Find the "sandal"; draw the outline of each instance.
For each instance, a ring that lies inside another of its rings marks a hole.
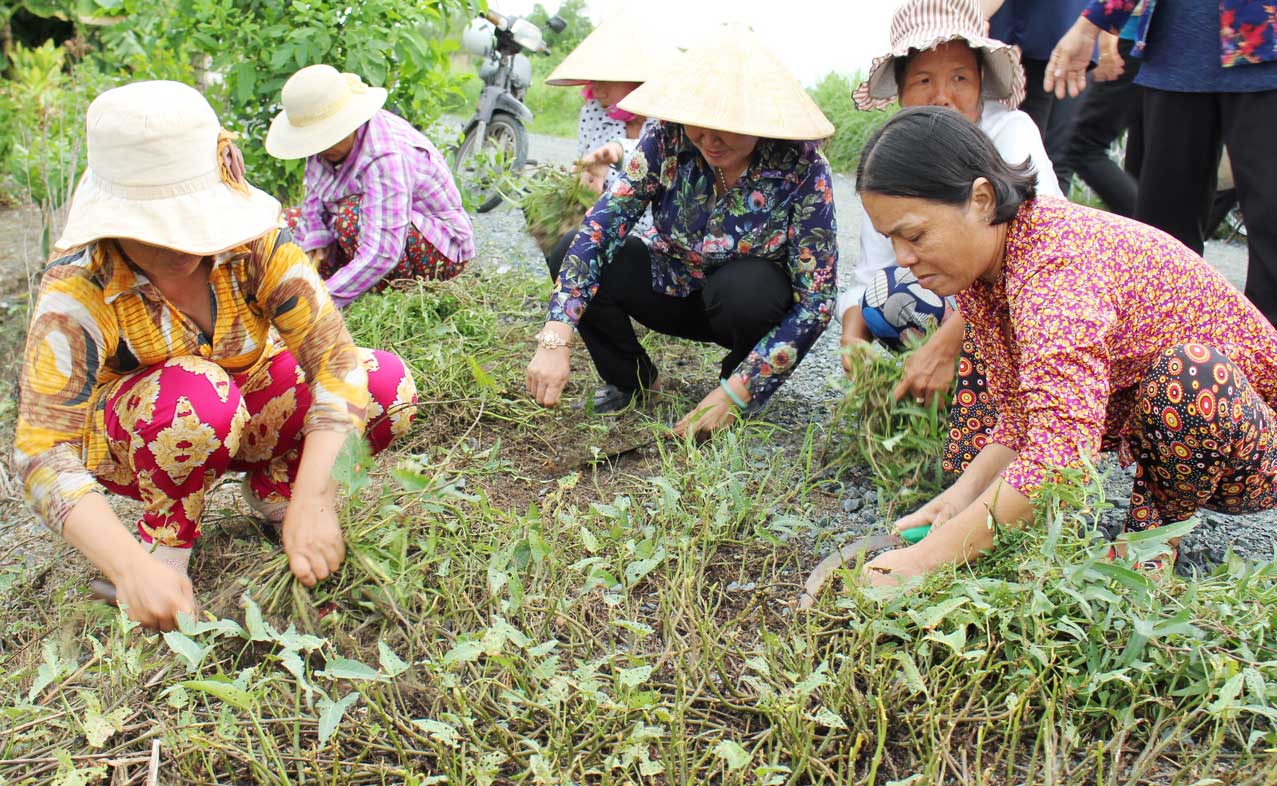
[[[597,414],[605,414],[617,412],[625,409],[631,405],[639,395],[638,389],[625,389],[609,384],[601,387],[596,390],[591,401],[593,412]]]

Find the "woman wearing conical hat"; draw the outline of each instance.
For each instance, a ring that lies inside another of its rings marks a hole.
[[[32,316],[21,377],[14,461],[35,513],[101,569],[113,586],[107,589],[134,620],[151,627],[172,628],[180,612],[195,612],[187,565],[208,492],[228,470],[248,473],[240,488],[250,506],[281,529],[281,539],[293,574],[309,587],[336,570],[345,556],[331,475],[339,449],[351,432],[364,432],[376,451],[408,428],[416,398],[411,377],[399,357],[356,347],[311,262],[278,224],[279,202],[244,182],[242,159],[201,93],[177,82],[132,83],[98,95],[87,112],[87,170],[73,197],[57,260],[45,271]],[[107,491],[141,500],[140,544],[123,525],[104,495]]]
[[[585,100],[579,116],[576,156],[578,160],[594,152],[592,160],[601,164],[588,173],[589,183],[599,195],[610,188],[620,176],[620,162],[635,149],[642,131],[656,121],[620,108],[619,103],[639,86],[668,66],[680,53],[667,39],[652,31],[642,30],[642,16],[620,14],[603,22],[573,49],[546,79],[546,84],[554,86],[580,86]]]
[[[590,210],[563,260],[536,353],[527,370],[528,392],[545,407],[557,404],[570,373],[571,338],[576,327],[605,386],[594,394],[596,411],[619,410],[657,383],[658,370],[636,339],[631,318],[659,332],[726,348],[717,385],[675,428],[704,435],[730,423],[742,413],[757,411],[789,376],[827,324],[834,308],[837,249],[832,185],[829,167],[814,141],[830,136],[835,130],[799,84],[751,31],[727,26],[622,100],[620,108],[662,121],[641,138],[617,185]],[[633,227],[650,205],[655,224],[647,245],[632,236]]]
[[[285,210],[285,218],[299,245],[315,260],[335,303],[342,308],[363,293],[381,291],[391,280],[411,278],[445,280],[458,275],[475,253],[473,229],[447,162],[433,144],[407,121],[382,108],[388,91],[366,85],[358,76],[320,64],[300,69],[285,82],[281,95],[282,110],[273,121],[264,146],[272,156],[286,160],[306,158],[304,182],[306,192],[302,207]]]

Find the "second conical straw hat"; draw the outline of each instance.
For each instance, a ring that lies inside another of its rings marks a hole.
[[[621,13],[604,21],[573,49],[546,79],[546,84],[558,86],[580,85],[589,82],[646,82],[668,67],[681,53],[666,37],[652,29],[634,14]]]
[[[692,47],[670,66],[629,94],[619,105],[623,110],[672,122],[771,139],[813,140],[830,137],[836,130],[798,81],[753,32],[739,25],[727,25],[703,43]]]

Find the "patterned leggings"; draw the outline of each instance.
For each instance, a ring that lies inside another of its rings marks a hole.
[[[409,279],[448,280],[459,274],[465,267],[467,261],[453,262],[437,249],[413,226],[409,225],[404,252],[397,265],[377,284],[369,292],[380,292],[394,280]],[[330,253],[319,266],[319,274],[326,280],[347,264],[357,255],[358,247],[361,196],[355,195],[346,198],[338,203],[332,229],[337,236],[336,253]],[[294,207],[283,210],[283,217],[296,237],[301,217],[301,208]]]
[[[109,491],[143,501],[144,512],[138,528],[143,541],[188,548],[200,534],[200,519],[208,491],[226,471],[247,471],[252,492],[263,500],[275,502],[289,499],[302,452],[304,422],[312,397],[292,353],[281,351],[256,371],[233,376],[213,362],[195,357],[178,357],[120,379],[105,398],[105,433],[86,434],[86,446],[91,451],[105,442],[107,461],[93,470]],[[401,359],[390,353],[360,349],[371,395],[366,436],[374,452],[384,449],[394,438],[406,432],[415,413],[416,391],[411,377]]]
[[[1277,507],[1277,417],[1271,405],[1263,400],[1232,361],[1214,349],[1198,344],[1187,344],[1167,349],[1150,367],[1137,389],[1128,431],[1137,469],[1126,523],[1126,530],[1142,530],[1187,519],[1202,508],[1229,514],[1251,513]],[[945,471],[960,473],[986,443],[996,417],[996,408],[985,386],[983,370],[968,333],[959,370],[958,388],[950,415],[950,434],[944,458]]]

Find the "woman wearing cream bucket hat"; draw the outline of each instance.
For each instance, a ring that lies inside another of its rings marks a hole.
[[[266,139],[266,150],[278,159],[307,159],[304,179],[306,194],[302,207],[285,210],[285,219],[302,249],[316,262],[335,302],[343,307],[365,291],[378,291],[392,280],[409,278],[448,279],[458,274],[475,253],[473,229],[446,161],[432,143],[405,120],[382,108],[387,96],[386,89],[366,86],[356,74],[340,73],[328,65],[311,65],[293,74],[282,88],[282,111],[273,121]]]
[[[568,343],[576,326],[605,385],[594,395],[595,410],[621,409],[657,381],[657,370],[635,337],[630,317],[658,332],[727,347],[718,384],[676,428],[704,434],[730,423],[740,411],[757,410],[790,374],[829,321],[833,309],[837,249],[830,168],[813,140],[830,136],[834,129],[796,80],[749,30],[726,26],[620,102],[623,109],[663,120],[641,139],[616,186],[591,209],[562,262],[537,352],[527,369],[527,390],[542,406],[556,405],[570,372]],[[650,205],[655,220],[649,246],[631,236],[631,228]]]
[[[97,591],[118,601],[132,618],[150,627],[172,628],[178,613],[195,611],[187,565],[208,490],[229,470],[248,473],[242,487],[248,504],[282,525],[282,543],[294,575],[309,586],[336,570],[344,553],[330,476],[338,450],[350,432],[364,430],[376,450],[406,429],[415,397],[411,377],[398,357],[356,348],[309,260],[278,225],[279,204],[243,181],[242,160],[203,95],[179,82],[132,83],[97,96],[87,111],[88,168],[73,198],[58,258],[45,272],[32,316],[21,375],[15,462],[34,512],[102,569],[110,583]],[[138,527],[143,544],[131,537],[103,495],[108,491],[139,499],[144,511]]]

